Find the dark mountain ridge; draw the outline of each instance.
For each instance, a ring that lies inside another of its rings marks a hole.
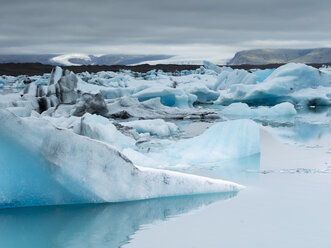
[[[274,64],[280,64],[292,62],[301,63],[307,63],[312,64],[319,63],[331,63],[331,48],[316,48],[312,49],[264,49],[246,50],[238,52],[235,55],[228,63],[228,65],[253,64],[253,65]]]

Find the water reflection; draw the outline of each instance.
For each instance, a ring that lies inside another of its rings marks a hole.
[[[245,185],[256,182],[259,177],[258,173],[247,173],[250,171],[260,171],[260,154],[256,154],[251,156],[234,159],[213,164],[202,164],[198,166],[191,167],[187,169],[186,168],[179,171],[210,177],[219,178],[231,181]]]
[[[205,206],[217,201],[228,199],[234,197],[236,193],[217,194],[168,198],[112,204],[59,206],[27,208],[5,209],[0,210],[0,241],[1,247],[11,248],[22,247],[46,248],[49,247],[68,247],[72,248],[77,247],[120,247],[130,241],[130,236],[140,229],[142,225],[148,224],[158,220],[163,221],[171,217],[177,216],[198,208]]]
[[[257,154],[247,157],[240,158],[235,160],[226,161],[222,163],[222,166],[218,166],[214,168],[213,167],[213,172],[220,178],[227,180],[234,181],[240,183],[245,184],[256,181],[257,178],[258,180],[259,175],[249,175],[251,174],[246,172],[252,170],[259,170],[260,168],[260,154]]]
[[[330,126],[326,124],[324,125],[317,124],[313,124],[301,122],[296,122],[294,127],[292,129],[292,134],[288,137],[291,139],[295,141],[304,143],[310,141],[315,140],[319,140],[324,136],[331,133],[331,131]]]

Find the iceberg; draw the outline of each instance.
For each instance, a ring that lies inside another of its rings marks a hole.
[[[153,98],[160,98],[160,102],[165,106],[182,108],[188,108],[193,107],[193,103],[197,100],[196,96],[191,94],[187,94],[183,91],[179,89],[173,88],[163,88],[163,89],[159,87],[151,87],[149,88],[141,91],[133,95],[133,97],[136,97],[141,102],[152,99]]]
[[[232,85],[242,84],[247,85],[253,85],[257,83],[257,76],[244,70],[240,69],[236,69],[232,71],[224,71],[220,74],[218,76],[218,80],[213,87],[213,90],[223,90],[231,86]]]
[[[231,68],[224,67],[222,68],[216,65],[211,62],[207,61],[203,61],[203,66],[205,69],[213,71],[218,74],[222,73],[225,70],[229,70],[233,71],[232,70]]]
[[[214,124],[201,134],[192,138],[180,140],[166,145],[158,149],[152,149],[147,153],[143,153],[129,148],[124,150],[124,154],[132,160],[135,164],[143,166],[163,168],[181,168],[201,166],[203,168],[208,168],[208,166],[221,166],[221,162],[256,155],[260,153],[260,135],[259,126],[252,120],[242,119],[244,120],[237,120],[221,122]]]
[[[219,95],[219,92],[209,89],[205,84],[198,81],[196,81],[196,82],[188,84],[179,85],[178,88],[182,89],[188,94],[197,96],[196,97],[196,101],[195,99],[194,103],[198,102],[199,103],[210,103],[218,99]]]
[[[174,152],[174,158],[180,158],[180,163],[197,164],[209,164],[232,159],[249,156],[260,153],[260,143],[259,126],[254,122],[250,120],[236,120],[232,121],[228,121],[217,123],[212,126],[199,136],[184,140],[179,141],[169,149]],[[179,151],[176,154],[175,151]]]
[[[107,118],[97,115],[93,115],[86,113],[81,119],[81,125],[79,134],[89,137],[96,140],[99,140],[111,145],[120,151],[126,148],[130,147],[134,147],[136,142],[135,140],[123,134],[119,131],[117,129]]]
[[[288,64],[281,66],[274,71],[267,79],[264,83],[268,83],[273,84],[280,83],[284,87],[289,86],[295,91],[300,89],[309,88],[315,88],[319,86],[330,86],[331,76],[313,67],[298,63],[288,63]]]
[[[222,114],[226,116],[236,116],[257,117],[268,117],[287,116],[296,115],[297,111],[295,110],[294,105],[288,102],[284,102],[276,105],[272,107],[269,107],[261,106],[257,108],[251,108],[245,103],[233,103],[226,107],[222,110]]]
[[[231,85],[236,84],[256,84],[258,80],[258,76],[245,70],[241,69],[233,69],[229,67],[219,67],[216,65],[210,62],[206,61],[204,61],[204,68],[208,70],[210,70],[216,73],[217,81],[215,81],[214,85],[208,87],[210,88],[210,89],[215,91],[227,88]]]
[[[6,110],[0,108],[0,147],[0,164],[1,168],[0,181],[0,207],[11,207],[84,203],[118,202],[171,196],[238,191],[243,187],[235,183],[176,172],[135,166],[130,160],[117,150],[103,142],[79,135],[69,130],[55,127],[46,120],[34,117],[20,118]]]
[[[134,98],[129,96],[116,99],[112,100],[108,100],[107,106],[109,117],[116,119],[126,119],[132,117],[146,119],[158,119],[162,118],[173,119],[218,119],[219,115],[218,111],[214,110],[203,109],[189,108],[185,108],[171,107],[161,104],[159,97],[150,99],[143,102],[139,102],[137,98]]]
[[[168,136],[173,135],[177,132],[178,132],[178,127],[173,123],[167,122],[162,119],[156,119],[152,120],[140,120],[125,122],[120,123],[121,125],[133,128],[139,133],[148,133],[151,135],[155,135],[160,137],[164,137]]]

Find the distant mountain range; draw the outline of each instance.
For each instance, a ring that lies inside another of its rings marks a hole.
[[[27,55],[0,55],[0,64],[7,63],[37,63],[55,65],[63,66],[84,65],[128,65],[141,63],[145,61],[154,61],[167,59],[173,56],[171,55],[127,55],[123,54],[119,55],[100,55],[102,56],[79,54],[29,54]]]
[[[331,48],[318,48],[314,49],[266,49],[246,50],[238,52],[235,55],[227,64],[229,65],[233,65],[250,64],[254,65],[271,64],[280,64],[292,62],[303,63],[331,63]]]
[[[186,65],[190,64],[194,65],[203,64],[202,61],[206,58],[188,57],[169,55],[135,55],[117,54],[95,55],[89,55],[77,53],[70,54],[31,54],[17,55],[19,54],[0,55],[0,64],[11,63],[38,63],[55,66],[55,65],[64,66],[79,66],[94,65],[101,66],[122,65],[149,64],[153,65],[160,64],[182,64]],[[318,48],[314,49],[266,49],[246,50],[237,52],[233,58],[226,63],[229,65],[258,65],[279,64],[283,64],[291,62],[315,64],[331,63],[331,48]],[[212,62],[219,64],[225,63],[225,60],[214,60]]]

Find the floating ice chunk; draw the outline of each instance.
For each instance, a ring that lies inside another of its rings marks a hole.
[[[83,80],[79,79],[77,83],[77,90],[81,91],[81,92],[93,94],[97,94],[101,92],[101,90],[103,90],[107,89],[107,87],[96,85],[84,82]]]
[[[86,113],[96,114],[104,116],[107,115],[108,111],[107,106],[101,94],[99,93],[97,94],[83,93],[80,97],[76,102],[72,115],[77,116],[81,116],[85,114]]]
[[[217,90],[224,89],[228,87],[233,84],[254,84],[257,82],[258,78],[257,76],[245,70],[239,70],[237,69],[233,70],[232,68],[228,67],[219,67],[207,61],[204,61],[204,68],[216,72],[218,79],[213,86],[210,87],[211,90]]]
[[[217,73],[217,74],[222,73],[224,69],[208,61],[203,61],[203,65],[205,69],[213,71]],[[231,71],[233,70],[230,68],[226,68],[226,70]]]
[[[61,116],[56,118],[48,116],[44,116],[43,118],[51,122],[55,126],[62,129],[67,129],[71,130],[75,133],[81,135],[97,140],[102,141],[114,147],[118,150],[123,150],[124,148],[133,147],[135,146],[135,140],[121,133],[107,118],[97,115],[92,115],[87,113],[82,117],[78,117],[74,116],[66,117]]]
[[[212,90],[211,90],[204,85],[199,84],[199,82],[195,82],[190,85],[185,85],[181,87],[183,90],[189,94],[195,95],[198,98],[195,100],[201,103],[207,103],[212,102],[218,99],[219,95],[219,92]]]
[[[292,90],[297,90],[305,88],[314,88],[320,86],[330,86],[331,79],[331,75],[329,75],[315,68],[308,66],[304,64],[294,63],[289,63],[278,68],[268,77],[265,83],[280,83],[283,87],[287,86],[292,88]]]
[[[232,85],[241,84],[253,85],[257,83],[257,76],[244,70],[240,70],[236,69],[237,70],[229,71],[224,71],[220,74],[218,76],[218,80],[213,87],[213,90],[220,90],[225,89]]]
[[[122,122],[121,125],[134,128],[138,133],[149,133],[149,134],[158,136],[163,137],[167,136],[174,135],[178,130],[177,126],[173,123],[167,122],[161,119],[156,119],[152,120],[141,120],[125,122]]]
[[[217,123],[212,126],[199,136],[189,139],[180,141],[174,145],[171,149],[173,152],[178,151],[174,156],[179,158],[181,162],[192,164],[214,163],[235,158],[244,157],[260,153],[260,141],[259,128],[257,124],[250,120],[235,120],[233,121],[229,121]]]
[[[124,153],[135,163],[145,166],[150,166],[158,168],[174,168],[191,167],[189,166],[208,168],[208,166],[220,166],[222,161],[224,161],[260,154],[260,143],[259,126],[254,122],[250,120],[236,120],[217,123],[210,127],[204,132],[198,136],[192,138],[181,140],[165,146],[160,149],[153,150],[142,155],[139,154],[130,150],[125,150]],[[145,156],[149,158],[144,158]]]
[[[56,65],[55,69],[52,70],[51,75],[49,81],[49,85],[57,84],[61,78],[63,74],[63,71],[61,67],[57,66]]]
[[[135,140],[123,134],[119,131],[116,128],[107,118],[97,115],[93,115],[86,113],[81,120],[81,130],[80,134],[89,137],[93,139],[99,140],[111,145],[121,151],[125,148],[131,147],[135,147]]]
[[[211,111],[206,109],[186,108],[170,107],[161,104],[159,97],[150,99],[143,102],[139,102],[137,98],[131,97],[125,97],[111,101],[107,104],[108,110],[109,115],[116,119],[118,116],[137,117],[135,118],[154,119],[164,118],[173,119],[215,119],[219,118],[219,114],[215,111]]]
[[[276,105],[270,108],[264,107],[257,108],[260,115],[279,116],[285,116],[296,115],[297,113],[296,109],[295,109],[294,105],[288,102],[284,102]]]
[[[222,112],[223,115],[232,116],[248,116],[252,117],[267,116],[285,116],[294,115],[297,113],[293,105],[293,104],[286,102],[279,104],[272,107],[265,107],[251,108],[245,103],[233,103],[223,109]]]
[[[151,87],[149,88],[141,91],[133,95],[133,96],[138,98],[138,100],[142,102],[150,99],[159,97],[160,101],[163,105],[171,107],[186,108],[192,107],[197,98],[195,95],[185,93],[184,91],[179,89],[174,88],[170,88],[162,87],[164,88],[156,87]]]
[[[224,115],[237,116],[251,116],[255,115],[255,112],[245,103],[233,103],[223,109],[221,113]]]
[[[74,133],[68,130],[56,128],[47,121],[39,118],[19,118],[6,110],[0,109],[0,165],[1,169],[0,180],[0,206],[6,207],[64,204],[81,203],[114,202],[170,196],[208,193],[237,191],[241,189],[240,185],[230,182],[175,172],[136,167],[121,153],[104,143]]]

